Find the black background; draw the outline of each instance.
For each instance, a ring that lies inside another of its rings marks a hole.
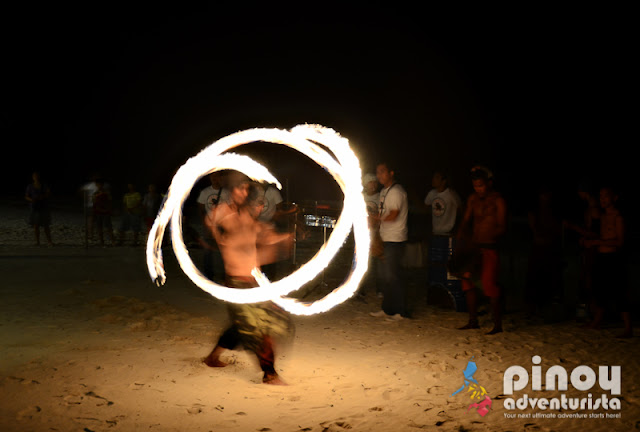
[[[206,145],[230,133],[253,127],[289,128],[301,123],[316,123],[331,127],[349,139],[361,160],[363,171],[373,171],[376,160],[392,159],[414,202],[425,198],[434,168],[446,169],[463,197],[471,189],[467,171],[477,162],[493,168],[497,184],[515,213],[525,208],[533,189],[549,183],[567,203],[574,200],[577,185],[587,179],[595,185],[615,181],[627,203],[633,189],[633,141],[624,131],[632,116],[625,102],[634,99],[627,81],[633,58],[628,10],[538,8],[452,9],[371,5],[347,8],[340,4],[324,3],[289,8],[263,4],[232,7],[156,8],[60,8],[9,10],[2,19],[3,70],[2,135],[5,165],[2,182],[4,195],[21,196],[33,170],[40,170],[57,195],[72,194],[95,172],[100,172],[117,190],[134,181],[141,191],[151,181],[166,189],[175,170]],[[267,145],[254,153],[288,185],[289,200],[339,198],[338,188],[322,176],[322,170],[293,152]]]

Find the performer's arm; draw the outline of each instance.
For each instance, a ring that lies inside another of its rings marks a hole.
[[[458,238],[462,238],[470,223],[472,217],[473,211],[472,213],[473,205],[473,196],[468,198],[468,200],[464,210],[464,214],[460,223],[458,230]]]
[[[496,201],[497,210],[496,237],[503,235],[506,231],[506,216],[507,212],[506,207],[506,203],[504,199],[500,197]]]

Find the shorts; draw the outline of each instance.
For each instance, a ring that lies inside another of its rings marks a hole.
[[[125,232],[130,230],[134,232],[140,232],[143,230],[141,229],[142,223],[141,216],[134,214],[126,213],[122,215],[120,227],[120,231]]]
[[[113,229],[112,228],[111,215],[109,214],[95,214],[94,212],[94,222],[95,226],[99,229],[105,228],[109,230]]]
[[[483,292],[487,297],[494,298],[500,296],[500,289],[498,284],[499,256],[497,249],[484,248],[480,248],[481,262],[481,270],[480,280]],[[474,288],[473,280],[466,279],[462,279],[462,287],[463,291],[468,291]],[[470,279],[475,279],[472,274]]]

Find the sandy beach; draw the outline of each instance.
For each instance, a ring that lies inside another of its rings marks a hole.
[[[455,330],[466,321],[466,313],[429,303],[424,268],[407,269],[413,318],[395,322],[369,316],[380,308],[380,301],[371,289],[324,314],[294,318],[297,333],[292,344],[279,352],[276,367],[288,386],[270,386],[261,383],[261,373],[254,358],[244,351],[228,352],[222,359],[231,363],[225,368],[209,368],[201,362],[227,324],[225,304],[199,289],[181,271],[170,248],[165,249],[167,284],[157,288],[148,277],[142,246],[99,247],[93,242],[85,249],[82,212],[66,208],[54,209],[52,230],[55,247],[34,247],[32,229],[25,224],[26,204],[7,202],[0,205],[0,430],[5,431],[407,431],[628,431],[640,428],[640,349],[637,338],[617,339],[622,324],[614,320],[602,330],[584,330],[574,318],[550,324],[538,319],[528,319],[514,307],[505,314],[504,333],[486,336],[491,324],[489,314],[481,315],[481,330]],[[558,398],[562,396],[584,398],[616,397],[596,384],[587,392],[572,387],[567,391],[533,391],[530,385],[511,396],[503,394],[503,380],[506,368],[519,364],[531,374],[532,356],[541,356],[543,372],[557,364],[570,372],[578,366],[621,366],[621,409],[506,410],[503,401],[509,397]],[[465,384],[463,372],[470,360],[478,366],[474,378],[493,403],[485,416],[469,405],[479,402],[468,385],[459,394],[451,395]],[[330,287],[350,265],[349,243],[325,275]],[[603,414],[603,418],[589,418],[590,414]],[[539,413],[554,414],[545,419]],[[199,251],[192,252],[196,263]]]

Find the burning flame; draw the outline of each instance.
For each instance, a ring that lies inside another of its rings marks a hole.
[[[250,129],[229,135],[215,142],[187,161],[176,173],[172,181],[165,200],[150,231],[146,249],[147,265],[152,280],[161,285],[166,281],[161,249],[165,227],[171,222],[171,236],[174,253],[185,274],[200,288],[219,299],[236,303],[251,303],[271,300],[293,314],[310,315],[327,311],[351,297],[356,291],[368,267],[370,240],[365,203],[362,195],[361,172],[359,161],[349,146],[348,140],[333,130],[317,125],[299,125],[289,131],[277,129]],[[271,142],[285,145],[304,154],[326,169],[334,178],[344,193],[343,210],[329,238],[312,259],[293,273],[279,281],[271,282],[256,267],[252,273],[260,286],[249,289],[237,289],[218,285],[201,274],[190,258],[182,237],[182,207],[193,186],[201,177],[219,170],[230,169],[239,171],[256,181],[266,181],[274,184],[281,190],[281,185],[267,169],[248,157],[226,152],[231,149],[255,141]],[[349,275],[342,284],[324,297],[314,302],[303,302],[285,296],[312,280],[327,267],[346,239],[353,226],[356,247],[353,266]],[[333,156],[320,146],[321,145],[330,150]]]

